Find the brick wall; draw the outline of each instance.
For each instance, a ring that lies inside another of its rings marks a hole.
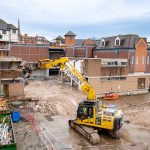
[[[124,75],[128,75],[128,66],[125,66],[121,67],[102,67],[101,70],[101,76],[117,76]]]
[[[142,78],[141,77],[143,78],[143,76],[128,76],[126,80],[122,80],[106,81],[101,81],[101,79],[99,78],[89,78],[88,80],[91,85],[92,85],[96,92],[97,93],[104,93],[113,91],[118,92],[127,92],[127,90],[131,91],[138,90],[138,78]],[[148,83],[148,79],[150,78],[145,76],[146,80],[145,90],[146,88],[147,90],[149,86]]]
[[[118,58],[127,59],[128,59],[128,51],[126,50],[121,50],[119,51],[118,52]]]
[[[148,49],[147,53],[146,64],[146,72],[148,73],[149,72],[150,74],[150,52]],[[147,60],[148,59],[149,59],[149,61]],[[148,58],[148,57],[149,57],[149,58]]]
[[[65,36],[65,46],[75,46],[76,41],[75,40],[75,36]]]
[[[129,58],[128,56],[129,64],[129,73],[134,73],[134,69],[135,59],[135,51],[129,51]]]
[[[75,46],[74,51],[74,57],[85,57],[85,50],[87,50],[83,47],[84,48],[76,48]]]
[[[10,84],[9,85],[9,97],[18,96],[24,96],[24,85],[21,83],[12,83]]]
[[[11,45],[10,52],[10,56],[13,56],[21,58],[26,61],[32,62],[36,62],[40,60],[41,59],[49,58],[48,49],[48,47],[47,46],[43,46],[29,45]]]
[[[93,50],[95,46],[93,46],[87,45],[86,48],[86,53],[85,57],[88,58],[93,58]]]
[[[97,59],[93,58],[94,59],[84,59],[83,64],[83,68],[84,76],[100,76],[101,74],[101,59]]]
[[[147,49],[147,45],[143,39],[139,39],[141,40],[136,44],[135,48],[136,47],[135,57],[135,61],[134,72],[145,72],[146,70],[146,59]]]
[[[74,47],[66,47],[65,49],[65,53],[67,57],[74,57]]]
[[[97,50],[95,51],[93,51],[93,57],[102,58],[116,58],[116,56],[117,56],[115,51],[103,51],[99,50],[101,51]]]

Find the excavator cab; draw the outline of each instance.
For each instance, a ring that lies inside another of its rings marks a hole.
[[[121,128],[123,124],[123,115],[122,111],[118,110],[118,108],[114,105],[110,105],[104,106],[101,101],[84,101],[79,104],[77,112],[77,118],[76,120],[78,124],[80,124],[92,126],[97,127],[103,129],[112,130],[117,130]]]

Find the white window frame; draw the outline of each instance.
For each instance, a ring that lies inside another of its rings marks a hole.
[[[105,46],[105,41],[103,38],[100,43],[100,46],[103,47]],[[102,44],[103,42],[104,44]]]
[[[142,55],[142,64],[144,64],[144,55]]]
[[[116,37],[115,42],[115,46],[120,46],[120,38],[118,37]],[[117,41],[119,41],[119,44],[117,44]]]

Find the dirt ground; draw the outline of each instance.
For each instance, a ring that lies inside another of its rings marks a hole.
[[[101,137],[101,143],[93,147],[86,139],[77,133],[73,130],[69,128],[68,124],[68,120],[75,117],[77,107],[79,102],[86,98],[86,97],[81,91],[66,84],[62,85],[60,80],[54,79],[53,80],[37,81],[33,81],[28,84],[25,88],[25,94],[27,97],[31,97],[40,101],[30,103],[30,107],[34,108],[35,113],[35,117],[38,121],[38,125],[41,125],[49,139],[53,144],[55,150],[64,149],[72,149],[76,150],[80,149],[87,150],[96,149],[94,150],[100,149],[104,150],[119,149],[125,149],[145,150],[150,149],[150,105],[150,94],[143,95],[133,96],[121,96],[118,100],[114,101],[102,101],[105,103],[109,103],[116,104],[119,108],[123,110],[124,114],[124,124],[120,132],[120,139],[114,139],[105,133],[102,133]]]

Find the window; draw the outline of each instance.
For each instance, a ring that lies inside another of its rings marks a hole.
[[[123,76],[117,77],[113,76],[115,77],[106,77],[100,78],[100,81],[105,81],[118,80],[126,80],[127,78]]]
[[[6,34],[6,30],[2,30],[2,34]]]
[[[127,62],[121,62],[121,65],[127,65]]]
[[[131,64],[133,65],[134,63],[134,56],[132,56]]]
[[[146,82],[145,78],[138,78],[138,89],[145,89],[145,80]]]
[[[12,29],[12,33],[16,33],[16,30],[14,29]]]
[[[144,54],[142,57],[142,64],[144,64]]]
[[[149,56],[147,56],[147,64],[149,64]]]
[[[105,46],[105,40],[103,38],[100,43],[100,46],[103,47]]]
[[[118,36],[115,40],[115,46],[119,46],[120,44],[120,38]]]
[[[138,55],[136,58],[136,64],[138,64]]]

